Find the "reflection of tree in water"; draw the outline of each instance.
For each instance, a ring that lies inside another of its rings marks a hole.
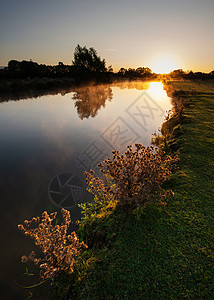
[[[75,106],[77,109],[78,114],[81,120],[85,118],[94,117],[96,116],[101,107],[105,107],[105,104],[107,100],[111,101],[113,97],[112,89],[109,86],[105,85],[101,85],[97,86],[87,86],[80,88],[76,90],[72,98],[75,102]]]
[[[6,102],[11,100],[16,101],[32,98],[38,98],[47,95],[56,95],[60,93],[63,96],[69,93],[73,92],[74,88],[71,85],[71,81],[69,84],[69,81],[64,83],[63,82],[51,80],[47,81],[47,86],[45,80],[45,79],[39,83],[37,84],[43,83],[43,89],[42,87],[40,88],[36,87],[36,80],[28,85],[24,85],[22,82],[19,89],[19,81],[16,85],[14,89],[12,88],[8,88],[8,90],[3,92],[1,90],[1,86],[0,89],[0,103],[2,102]],[[66,86],[67,83],[67,88]]]

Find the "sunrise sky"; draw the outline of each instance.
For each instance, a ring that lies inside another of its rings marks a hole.
[[[153,71],[157,71],[164,65],[168,65],[169,69],[182,68],[186,70],[209,72],[214,70],[214,0],[181,0],[177,1],[169,0],[153,0],[149,1],[139,0],[60,0],[0,0],[0,66],[6,66],[9,60],[14,59],[18,60],[31,59],[39,63],[56,64],[61,61],[65,64],[71,64],[74,50],[77,44],[95,48],[101,57],[106,59],[107,65],[112,65],[115,71],[121,67],[130,67],[149,66]]]

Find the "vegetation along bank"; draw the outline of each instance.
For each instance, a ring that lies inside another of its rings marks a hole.
[[[214,82],[200,82],[174,81],[165,84],[166,91],[172,98],[174,108],[173,114],[168,116],[161,129],[163,137],[154,136],[154,143],[158,144],[160,149],[154,158],[150,150],[139,145],[134,149],[128,147],[127,154],[122,157],[115,151],[113,159],[100,166],[104,174],[108,176],[110,184],[105,188],[99,178],[95,178],[92,172],[87,174],[89,189],[96,195],[94,203],[87,206],[83,205],[83,217],[79,225],[79,242],[74,235],[70,237],[71,243],[76,244],[76,262],[73,269],[68,272],[68,268],[64,267],[66,272],[54,278],[53,285],[56,299],[112,299],[180,299],[184,298],[203,299],[212,299],[214,291],[213,279],[214,269],[214,260],[213,183],[213,116]],[[121,172],[124,166],[126,170],[132,169],[134,159],[138,162],[145,157],[144,170],[152,169],[152,178],[147,171],[143,173],[145,181],[131,182],[126,177],[127,173]],[[175,153],[180,158],[176,163],[178,168],[172,172],[171,164],[176,160]],[[170,190],[175,194],[172,198]],[[115,186],[114,175],[117,180]]]

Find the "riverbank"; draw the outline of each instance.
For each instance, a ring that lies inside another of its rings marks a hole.
[[[77,299],[151,299],[184,298],[211,299],[214,291],[213,279],[214,267],[213,243],[214,239],[213,208],[213,142],[213,113],[214,87],[213,83],[194,83],[194,88],[190,82],[173,82],[167,87],[185,92],[182,97],[186,97],[187,105],[182,123],[182,133],[177,139],[177,149],[180,160],[179,164],[180,170],[174,173],[165,184],[165,188],[172,189],[175,193],[174,198],[167,200],[167,205],[149,204],[142,213],[133,212],[125,213],[111,207],[101,214],[94,213],[93,218],[88,224],[87,237],[93,236],[93,242],[89,250],[83,254],[79,259],[76,270],[72,277],[72,287],[70,286],[70,297]],[[68,286],[69,279],[58,285],[61,292]]]

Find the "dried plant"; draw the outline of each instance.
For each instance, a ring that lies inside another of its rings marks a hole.
[[[79,253],[83,248],[87,248],[87,245],[79,242],[75,232],[73,232],[69,235],[67,235],[67,230],[70,224],[71,220],[69,211],[62,209],[63,221],[61,225],[53,225],[52,223],[56,218],[57,213],[55,212],[49,215],[45,210],[42,215],[41,222],[39,217],[33,218],[30,221],[26,220],[24,221],[24,225],[18,225],[18,228],[24,232],[26,236],[29,236],[35,240],[35,244],[39,246],[44,254],[44,258],[36,258],[34,251],[33,250],[29,256],[22,256],[22,262],[32,261],[41,268],[40,279],[43,280],[55,277],[63,272],[65,272],[69,274],[73,272],[74,265],[76,258]]]
[[[181,122],[183,118],[185,107],[186,109],[187,104],[186,100],[183,98],[180,97],[175,100],[177,101],[174,101],[174,105],[173,109],[175,114],[177,117],[179,122]]]
[[[101,169],[100,170],[108,180],[103,180],[94,176],[94,171],[85,172],[86,177],[86,181],[89,185],[89,191],[100,197],[100,195],[103,199],[110,198],[118,202],[122,205],[133,203],[137,205],[141,205],[145,206],[148,202],[166,199],[165,198],[167,193],[172,193],[171,191],[164,192],[161,186],[171,172],[173,164],[176,159],[169,156],[162,157],[159,150],[153,146],[147,147],[140,144],[135,144],[135,150],[133,150],[132,146],[127,146],[128,150],[122,155],[117,151],[112,151],[113,155],[112,159],[109,158],[98,165]]]

